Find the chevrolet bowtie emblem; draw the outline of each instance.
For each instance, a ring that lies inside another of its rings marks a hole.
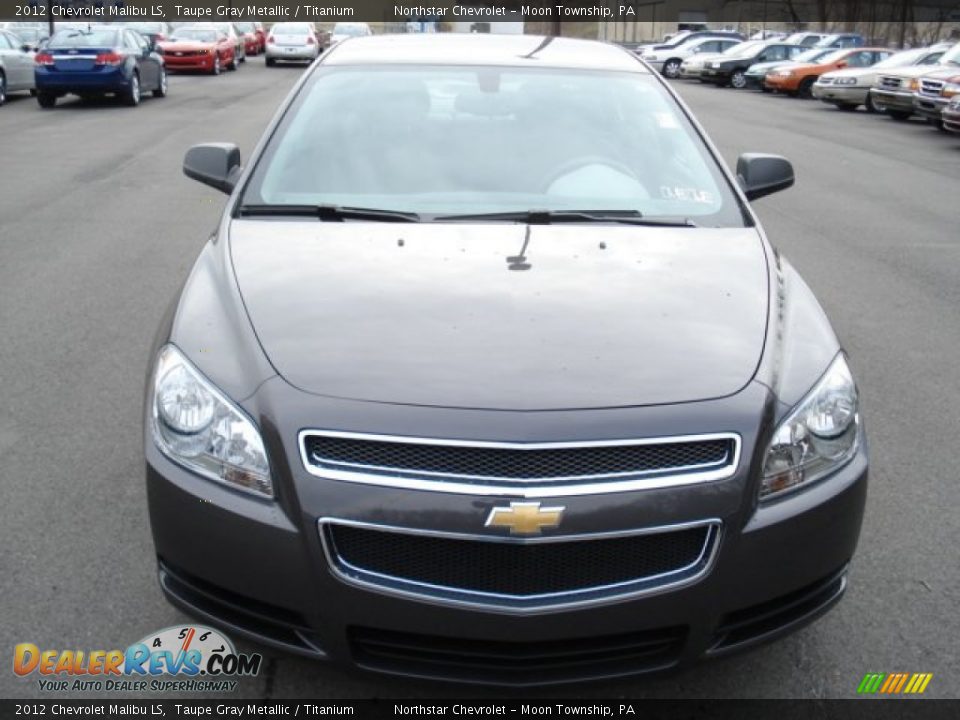
[[[559,525],[565,508],[564,506],[546,507],[541,508],[540,502],[511,502],[509,507],[492,507],[484,526],[491,527],[508,528],[513,535],[539,535],[543,528],[554,528]]]

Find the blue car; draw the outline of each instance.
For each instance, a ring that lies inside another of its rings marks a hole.
[[[162,57],[144,37],[136,31],[120,27],[94,26],[87,29],[70,29],[56,32],[45,48],[35,56],[35,81],[38,102],[42,108],[53,108],[59,97],[68,94],[91,97],[113,94],[121,98],[127,105],[138,106],[144,92],[151,91],[155,97],[164,97],[167,92],[167,77]]]

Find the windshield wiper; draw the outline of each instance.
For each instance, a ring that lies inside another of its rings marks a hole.
[[[641,213],[635,210],[577,210],[567,211],[529,210],[527,211],[451,215],[442,215],[432,218],[436,221],[482,221],[486,220],[522,223],[532,225],[570,222],[617,223],[647,226],[682,227],[696,227],[695,223],[687,219],[671,219],[644,218]]]
[[[341,222],[345,220],[367,220],[387,222],[420,222],[420,216],[416,213],[384,209],[352,207],[332,205],[241,205],[238,211],[241,216],[285,216],[312,217],[324,221]]]

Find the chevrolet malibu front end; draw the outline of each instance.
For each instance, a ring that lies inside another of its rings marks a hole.
[[[799,628],[833,606],[845,589],[866,499],[867,456],[856,387],[846,357],[811,291],[767,240],[747,201],[792,185],[791,165],[777,156],[744,155],[732,175],[680,100],[632,54],[615,46],[564,39],[478,35],[373,37],[339,45],[303,75],[243,170],[235,145],[196,146],[184,160],[186,174],[231,194],[225,213],[159,328],[147,382],[145,424],[147,490],[161,586],[171,603],[219,628],[291,652],[385,673],[470,682],[526,685],[612,677],[672,668],[754,645]]]

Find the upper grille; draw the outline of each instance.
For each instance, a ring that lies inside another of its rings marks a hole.
[[[902,83],[900,78],[896,77],[888,76],[884,76],[880,78],[880,87],[887,89],[896,89],[900,87]]]
[[[945,83],[942,81],[926,79],[921,79],[919,93],[923,95],[935,97],[939,97],[942,89]]]
[[[336,520],[324,522],[321,530],[329,559],[340,575],[369,584],[419,595],[451,599],[466,602],[519,607],[566,603],[632,593],[697,576],[708,566],[719,528],[716,522],[629,535],[571,536],[522,541],[501,537],[481,537],[435,534],[389,527],[350,524]]]
[[[346,436],[338,433],[306,432],[303,438],[304,459],[308,469],[317,474],[378,476],[382,478],[408,477],[441,481],[445,480],[481,484],[494,481],[506,486],[527,486],[537,483],[568,485],[586,480],[606,480],[706,472],[726,468],[732,472],[736,454],[736,437],[731,435],[657,440],[540,444],[508,444],[427,440],[399,437]]]

